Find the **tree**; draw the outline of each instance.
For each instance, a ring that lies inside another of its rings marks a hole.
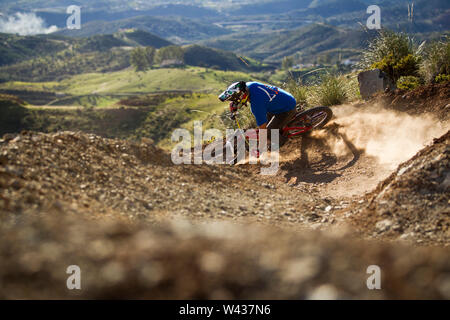
[[[140,47],[133,49],[130,56],[130,62],[133,67],[134,67],[136,72],[142,71],[146,71],[149,67],[150,66],[146,55],[146,50],[143,48]]]
[[[157,54],[156,55],[156,61],[160,63],[164,61],[165,60],[177,60],[183,62],[184,62],[184,52],[182,48],[178,46],[172,45],[170,46],[164,47],[158,50]]]
[[[282,69],[286,70],[290,69],[293,65],[293,58],[291,57],[284,57],[282,61]]]
[[[152,64],[153,65],[156,53],[156,49],[154,47],[148,46],[149,47],[145,47],[145,54],[149,67],[151,68]]]

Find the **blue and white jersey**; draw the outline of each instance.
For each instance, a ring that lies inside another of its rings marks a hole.
[[[277,87],[256,82],[248,82],[247,85],[250,95],[251,110],[255,117],[258,126],[260,126],[268,121],[267,117],[267,113],[277,114],[289,111],[295,109],[296,105],[296,100],[292,95],[284,90]]]

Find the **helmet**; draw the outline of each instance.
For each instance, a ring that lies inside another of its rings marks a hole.
[[[246,83],[245,81],[239,81],[241,82],[236,82],[230,85],[219,97],[219,98],[222,102],[227,101],[231,101],[237,104],[239,104],[244,105],[248,100],[249,96],[247,88]]]

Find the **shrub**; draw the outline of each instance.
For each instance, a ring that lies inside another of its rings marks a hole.
[[[379,68],[389,76],[395,83],[401,76],[417,76],[418,74],[420,63],[420,54],[424,47],[424,43],[417,47],[414,41],[405,34],[386,30],[382,30],[377,37],[370,41],[367,49],[363,51],[363,55],[359,65],[364,69],[368,69]]]
[[[427,47],[424,52],[424,56],[423,60],[421,64],[421,73],[427,83],[431,82],[436,81],[436,77],[440,75],[450,75],[450,37],[446,36],[443,40],[434,42]],[[440,78],[441,80],[444,78]]]
[[[359,84],[357,77],[357,74],[350,74],[345,76],[344,80],[346,84],[345,89],[346,87],[347,97],[349,101],[354,101],[360,99],[361,99],[360,89]]]
[[[16,97],[10,95],[0,94],[0,115],[1,113],[0,122],[0,136],[6,133],[13,133],[18,132],[24,128],[24,118],[28,115],[28,111],[23,105],[23,101]]]
[[[307,94],[308,90],[307,87],[302,85],[300,81],[295,81],[295,80],[291,78],[283,87],[284,89],[293,95],[297,102],[297,104],[304,105],[302,106],[306,106],[308,105],[307,100]]]
[[[399,89],[408,90],[412,90],[420,86],[420,80],[418,77],[412,76],[402,76],[397,82],[397,86]]]
[[[284,57],[282,61],[282,69],[284,70],[288,70],[292,67],[294,63],[293,62],[293,58],[291,57]]]
[[[312,96],[313,94],[312,100],[320,105],[329,106],[342,104],[348,100],[347,88],[345,81],[340,77],[329,74],[321,77],[321,83],[313,89]]]
[[[435,82],[438,83],[443,83],[449,81],[450,81],[450,75],[446,74],[441,74],[435,77]]]

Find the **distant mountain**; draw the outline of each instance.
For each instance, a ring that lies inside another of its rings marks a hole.
[[[362,1],[358,0],[328,0],[326,1],[322,1],[318,2],[314,1],[310,5],[306,11],[306,14],[312,14],[319,15],[322,17],[328,17],[339,14],[344,13],[348,13],[358,11],[366,12],[364,11],[368,8],[367,4]]]
[[[229,30],[213,25],[184,18],[168,17],[142,16],[120,20],[107,22],[103,21],[94,21],[83,24],[81,30],[69,30],[65,29],[56,33],[63,35],[77,37],[85,37],[97,34],[110,34],[124,29],[128,29],[132,28],[147,31],[164,38],[179,43],[186,43],[195,40],[205,39],[231,33]]]
[[[319,54],[330,50],[341,51],[346,51],[354,56],[358,54],[358,49],[362,48],[369,35],[361,30],[343,29],[328,25],[322,24],[312,24],[295,30],[275,32],[257,33],[253,33],[237,35],[232,35],[202,42],[204,44],[210,47],[231,51],[243,54],[256,59],[268,61],[279,61],[286,56],[296,55],[304,60],[313,59]]]
[[[202,1],[184,0],[182,4],[180,0],[156,0],[134,1],[112,0],[2,0],[0,3],[0,11],[13,11],[24,10],[28,11],[37,9],[48,12],[57,10],[62,8],[66,8],[70,5],[79,5],[87,12],[100,12],[109,13],[112,15],[122,12],[128,12],[128,17],[134,11],[139,11],[143,14],[166,15],[177,15],[184,12],[183,16],[197,16],[208,15],[217,11],[204,6]]]
[[[337,26],[357,29],[360,28],[360,23],[364,25],[370,15],[365,12],[368,6],[374,4],[378,5],[381,10],[381,23],[382,27],[410,33],[419,33],[436,31],[441,32],[450,29],[450,1],[446,0],[420,0],[407,2],[388,0],[379,1],[367,0],[315,0],[307,9],[293,10],[288,14],[280,15],[280,19],[301,19],[309,16],[311,20],[323,22]],[[408,17],[408,3],[414,3],[413,18],[411,21]]]
[[[198,6],[182,4],[165,4],[152,7],[151,9],[145,10],[140,10],[128,9],[119,11],[111,10],[99,10],[98,8],[88,9],[90,6],[82,6],[82,22],[83,24],[95,21],[114,21],[133,18],[135,17],[142,16],[181,17],[195,19],[199,19],[216,17],[220,15],[217,11]],[[55,25],[60,28],[65,28],[67,17],[65,10],[50,10],[46,8],[35,10],[37,15],[45,20],[48,25]]]
[[[311,1],[312,0],[282,0],[278,1],[273,1],[263,2],[257,1],[254,3],[245,3],[247,4],[237,3],[236,7],[232,7],[228,10],[226,12],[233,15],[251,15],[272,14],[285,13],[294,10],[307,8]]]
[[[310,9],[314,9],[327,6],[335,6],[337,2],[342,3],[343,3],[343,7],[348,7],[349,2],[345,0],[312,0],[309,5],[308,8]],[[383,1],[381,0],[359,0],[356,2],[363,3],[365,6],[378,4]]]
[[[237,8],[224,10],[229,14],[228,20],[218,22],[235,32],[248,31],[255,32],[290,29],[295,29],[307,24],[320,22],[346,28],[359,29],[361,24],[365,25],[369,15],[366,11],[369,5],[378,5],[381,10],[381,25],[385,28],[411,33],[442,32],[450,29],[450,0],[421,0],[411,1],[385,0],[315,0],[313,1],[267,1],[257,4],[252,3],[244,5],[236,4]],[[413,20],[408,19],[408,3],[414,3]]]
[[[17,12],[33,12],[43,19],[48,27],[54,25],[61,29],[65,28],[67,18],[66,9],[69,4],[79,4],[82,8],[82,30],[61,30],[59,34],[78,37],[84,37],[99,34],[111,34],[121,29],[135,28],[147,31],[178,44],[186,44],[234,33],[292,30],[311,23],[325,23],[340,27],[358,29],[361,24],[365,24],[369,16],[366,11],[367,6],[375,4],[381,7],[381,23],[383,27],[410,33],[441,32],[450,29],[450,0],[417,0],[413,1],[383,0],[245,0],[235,1],[211,0],[207,1],[193,0],[151,0],[139,1],[95,0],[3,0],[0,3],[0,11],[6,14],[13,14]],[[408,17],[407,3],[414,3],[414,15],[412,22]]]
[[[159,5],[143,12],[145,15],[160,16],[178,16],[190,18],[201,18],[218,16],[220,14],[215,10],[211,10],[211,9],[194,5],[184,4],[165,4],[163,5]]]

